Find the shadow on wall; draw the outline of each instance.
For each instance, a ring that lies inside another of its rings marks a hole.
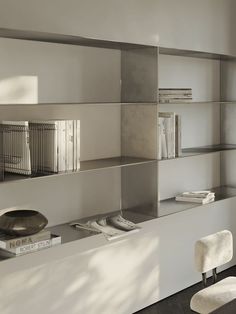
[[[55,314],[61,313],[72,314],[109,314],[113,313],[118,314],[131,313],[137,304],[145,306],[157,299],[159,294],[158,280],[159,276],[159,269],[157,260],[159,243],[157,238],[150,241],[150,236],[143,235],[117,242],[102,249],[75,256],[34,268],[10,274],[1,275],[0,290],[1,290],[0,301],[0,313],[5,314],[22,313],[31,314],[33,308],[34,314],[46,313]]]
[[[38,103],[38,77],[36,76],[13,76],[15,77],[11,77],[5,78],[0,80],[0,104],[34,104]]]

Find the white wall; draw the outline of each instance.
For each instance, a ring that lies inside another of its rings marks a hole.
[[[95,250],[86,251],[86,244],[81,254],[75,255],[82,242],[74,243],[9,261],[1,262],[0,267],[1,280],[0,285],[0,312],[4,314],[31,314],[33,308],[35,314],[43,313],[72,314],[114,313],[128,314],[189,286],[201,278],[194,272],[193,259],[193,245],[195,240],[201,236],[223,229],[230,229],[235,235],[235,199],[229,199],[152,221],[145,226],[146,235],[141,234],[136,237],[99,248]],[[127,1],[107,0],[66,0],[20,0],[0,0],[0,26],[11,28],[79,35],[122,41],[127,41],[172,47],[201,50],[222,53],[236,53],[236,43],[234,39],[234,1],[230,0],[131,0]],[[2,189],[3,206],[8,205],[11,195],[19,203],[22,191],[13,182],[13,189],[6,192]],[[100,184],[97,176],[94,191],[99,193],[101,204],[106,203],[105,192],[96,189],[96,184]],[[42,197],[43,187],[39,185],[37,200]],[[108,182],[119,182],[115,177],[115,181],[106,181],[109,190],[114,186]],[[28,201],[35,200],[36,189]],[[27,200],[27,190],[24,190],[23,199]],[[69,198],[65,197],[60,212]],[[61,182],[59,192],[65,186]],[[89,190],[87,190],[87,199],[89,204]],[[90,239],[93,246],[97,241]],[[115,201],[120,197],[115,193]],[[96,208],[92,202],[91,207]],[[27,187],[27,183],[21,188]],[[77,192],[75,187],[73,193]]]
[[[85,36],[131,42],[152,44],[171,47],[191,49],[223,53],[236,54],[236,46],[234,38],[235,20],[235,0],[177,0],[130,0],[126,1],[120,0],[76,0],[53,0],[49,1],[45,0],[23,0],[19,1],[11,0],[0,0],[0,26],[10,28],[42,31]]]

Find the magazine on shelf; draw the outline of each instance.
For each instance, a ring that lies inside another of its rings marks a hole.
[[[88,230],[97,233],[103,234],[108,241],[111,241],[137,232],[142,228],[128,220],[123,218],[120,214],[116,216],[111,217],[96,219],[98,220],[92,219],[85,222],[79,222],[81,221],[71,223],[70,225],[75,228]]]
[[[215,200],[215,193],[210,191],[193,191],[189,192],[184,192],[181,194],[176,196],[175,200],[178,201],[194,203],[205,204],[212,202]]]

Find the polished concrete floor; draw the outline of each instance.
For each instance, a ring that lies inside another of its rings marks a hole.
[[[192,286],[171,296],[148,307],[140,311],[136,312],[136,314],[194,314],[191,311],[189,306],[191,297],[198,291],[203,288],[202,287],[202,283],[198,283],[198,284]],[[218,279],[220,280],[228,276],[236,276],[236,266],[234,266],[222,272],[218,275]],[[236,309],[235,312],[236,314]]]

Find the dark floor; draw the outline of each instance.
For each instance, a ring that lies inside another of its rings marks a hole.
[[[194,314],[191,311],[189,306],[191,297],[198,291],[203,288],[202,287],[202,283],[198,283],[198,284],[192,286],[184,290],[154,304],[140,311],[136,312],[136,314]],[[220,280],[228,276],[236,276],[236,266],[234,266],[218,274],[218,280]],[[210,277],[209,282],[212,281]]]

